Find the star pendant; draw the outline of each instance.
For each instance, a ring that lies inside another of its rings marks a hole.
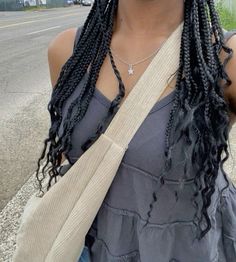
[[[132,65],[129,65],[128,74],[130,75],[134,74],[134,71]]]

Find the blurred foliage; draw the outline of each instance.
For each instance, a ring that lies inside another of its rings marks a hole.
[[[46,5],[42,6],[35,6],[23,7],[23,10],[26,11],[36,11],[44,9],[47,9]]]
[[[233,9],[233,6],[231,11],[229,8],[225,7],[223,3],[223,1],[219,1],[216,5],[219,15],[220,15],[221,23],[224,29],[228,30],[235,29],[236,29],[236,14]]]

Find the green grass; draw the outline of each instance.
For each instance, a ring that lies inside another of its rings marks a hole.
[[[43,10],[48,8],[45,6],[37,6],[39,7],[33,6],[29,6],[31,7],[24,7],[23,10],[26,11],[37,11],[35,10],[39,11],[37,10]]]
[[[227,30],[236,29],[236,14],[234,12],[230,12],[230,10],[229,10],[223,6],[222,2],[219,2],[217,5],[217,9],[220,16],[221,21],[223,28]]]

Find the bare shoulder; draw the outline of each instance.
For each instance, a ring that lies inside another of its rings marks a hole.
[[[48,46],[48,61],[51,80],[52,86],[54,87],[56,83],[60,73],[62,67],[66,62],[72,54],[76,32],[76,28],[69,28],[59,33],[56,37],[51,40]]]
[[[72,54],[73,50],[75,37],[77,28],[70,28],[61,32],[54,38],[50,41],[48,48],[48,60],[50,75],[52,86],[53,87],[54,87],[60,74],[62,67],[66,62]],[[65,156],[62,152],[62,163],[66,158]]]
[[[230,118],[231,120],[231,124],[234,124],[236,121],[236,35],[234,35],[228,40],[226,45],[232,49],[233,50],[233,54],[232,57],[227,64],[225,69],[229,77],[232,82],[231,85],[227,87],[224,91],[225,97],[229,103],[231,112]],[[225,54],[220,57],[225,58]]]

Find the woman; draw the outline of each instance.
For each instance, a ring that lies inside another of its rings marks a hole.
[[[44,157],[47,146],[50,142],[46,166],[51,162],[49,188],[52,179],[64,174],[104,131],[112,118],[163,43],[179,24],[184,21],[180,54],[180,66],[174,82],[167,87],[131,141],[116,176],[86,237],[86,245],[79,261],[88,261],[103,262],[107,261],[178,262],[195,262],[236,261],[236,188],[223,169],[223,164],[228,157],[228,133],[236,118],[236,36],[231,36],[226,45],[213,0],[154,0],[150,1],[138,0],[96,0],[83,26],[76,29],[70,29],[61,33],[50,43],[48,54],[53,90],[49,108],[52,123],[39,164]],[[70,162],[69,166],[60,168],[65,157]],[[42,180],[37,173],[40,189]],[[85,95],[82,100],[79,95],[82,91]]]

